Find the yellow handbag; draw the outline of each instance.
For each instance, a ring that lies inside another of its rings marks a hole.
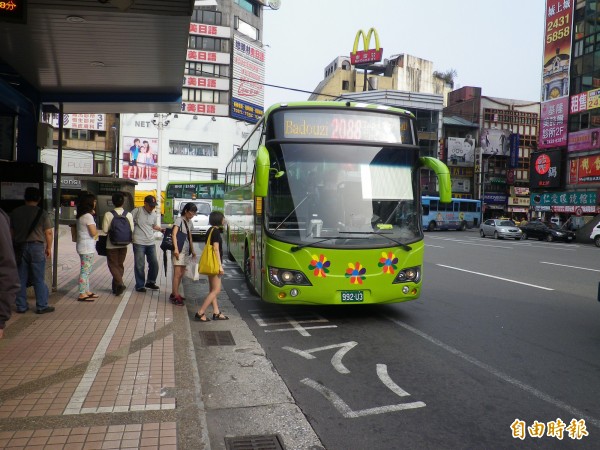
[[[210,243],[210,238],[214,229],[214,226],[210,232],[206,240],[206,244],[201,255],[198,267],[198,271],[200,274],[211,275],[218,275],[220,271],[220,264],[213,246]]]

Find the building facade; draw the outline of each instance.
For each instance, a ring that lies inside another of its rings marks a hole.
[[[506,216],[519,220],[529,214],[530,200],[529,184],[530,158],[537,146],[539,127],[540,103],[483,96],[481,88],[467,86],[452,92],[448,95],[448,105],[444,110],[445,121],[451,118],[461,119],[456,124],[445,127],[443,159],[450,167],[453,175],[453,195],[481,199],[483,204],[483,218]],[[467,185],[473,186],[467,192]]]
[[[227,165],[238,146],[242,144],[254,124],[262,117],[264,106],[264,72],[265,54],[262,43],[262,16],[266,2],[258,0],[219,0],[215,1],[197,1],[190,23],[185,70],[183,75],[181,112],[174,114],[122,114],[120,118],[119,143],[122,150],[120,175],[138,181],[138,191],[153,190],[160,184],[163,191],[168,181],[222,179]],[[139,158],[136,169],[130,165],[137,154]]]
[[[597,193],[600,185],[600,29],[597,24],[600,19],[600,11],[596,1],[586,0],[569,1],[545,0],[545,24],[540,135],[538,143],[538,151],[532,155],[531,168],[531,208],[534,215],[543,219],[555,218],[562,223],[569,221],[577,228],[582,227],[600,212]]]

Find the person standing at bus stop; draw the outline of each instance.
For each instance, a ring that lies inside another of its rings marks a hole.
[[[132,213],[134,225],[133,240],[134,261],[135,289],[138,292],[146,292],[146,289],[156,290],[160,289],[156,283],[159,270],[159,265],[157,257],[155,244],[154,231],[159,231],[163,232],[166,231],[157,225],[157,214],[155,210],[157,204],[156,199],[153,195],[149,195],[144,198],[144,206],[133,209]],[[147,277],[145,274],[145,259],[148,264],[148,268]]]
[[[229,318],[223,314],[218,305],[217,299],[218,295],[221,290],[221,278],[224,273],[223,262],[223,242],[220,229],[225,223],[225,218],[222,212],[218,211],[212,211],[209,217],[209,223],[211,227],[207,232],[207,241],[205,245],[212,245],[217,255],[219,255],[219,263],[220,269],[218,275],[208,275],[209,287],[209,291],[195,317],[196,321],[207,322],[211,320],[205,314],[208,307],[212,304],[213,316],[213,320],[228,320]],[[210,234],[210,242],[208,239]]]
[[[10,229],[10,220],[8,215],[0,208],[0,340],[4,335],[5,322],[9,320],[11,316],[11,308],[15,301],[16,296],[20,288],[18,271],[13,250]]]
[[[174,304],[180,306],[184,305],[183,299],[179,293],[179,289],[188,261],[189,256],[196,257],[191,234],[191,219],[197,214],[197,208],[196,204],[192,202],[188,202],[184,207],[181,213],[181,216],[176,219],[172,231],[174,249],[172,253],[173,272],[172,287],[172,292],[170,296],[170,301]],[[181,232],[185,237],[180,247],[178,236]]]
[[[124,271],[124,262],[127,256],[128,244],[113,243],[112,238],[118,232],[114,231],[119,229],[118,234],[122,233],[121,228],[115,227],[111,234],[111,226],[129,222],[131,233],[126,226],[124,231],[130,234],[125,241],[131,241],[134,225],[132,214],[128,212],[126,214],[123,207],[125,199],[123,192],[117,192],[112,195],[112,201],[114,209],[105,213],[102,225],[102,231],[108,235],[106,244],[107,264],[112,277],[112,293],[118,296],[122,294],[126,288],[123,281]],[[124,216],[126,220],[122,219]]]
[[[41,314],[53,312],[56,308],[48,305],[49,291],[45,281],[46,261],[51,255],[54,231],[52,223],[46,211],[37,206],[41,199],[41,191],[35,187],[26,187],[24,197],[25,205],[15,208],[10,214],[12,235],[15,243],[20,243],[23,247],[21,258],[17,257],[17,262],[21,288],[16,298],[17,313],[23,313],[28,310],[27,295],[27,284],[30,280],[34,288],[36,299],[36,313]]]

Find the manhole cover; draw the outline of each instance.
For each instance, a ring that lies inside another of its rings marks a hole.
[[[225,445],[228,450],[286,450],[279,435],[257,435],[255,436],[229,437],[225,437]]]
[[[201,339],[202,345],[207,346],[215,346],[232,345],[236,345],[232,335],[230,331],[200,331],[199,334]]]

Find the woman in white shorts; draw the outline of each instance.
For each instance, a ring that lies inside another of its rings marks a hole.
[[[184,275],[189,256],[196,257],[196,255],[192,240],[191,231],[191,219],[196,215],[197,209],[197,205],[191,202],[185,205],[180,216],[176,220],[173,227],[172,232],[174,247],[172,255],[173,271],[172,288],[172,292],[170,296],[170,300],[174,305],[184,306],[183,299],[179,293],[179,286]]]

